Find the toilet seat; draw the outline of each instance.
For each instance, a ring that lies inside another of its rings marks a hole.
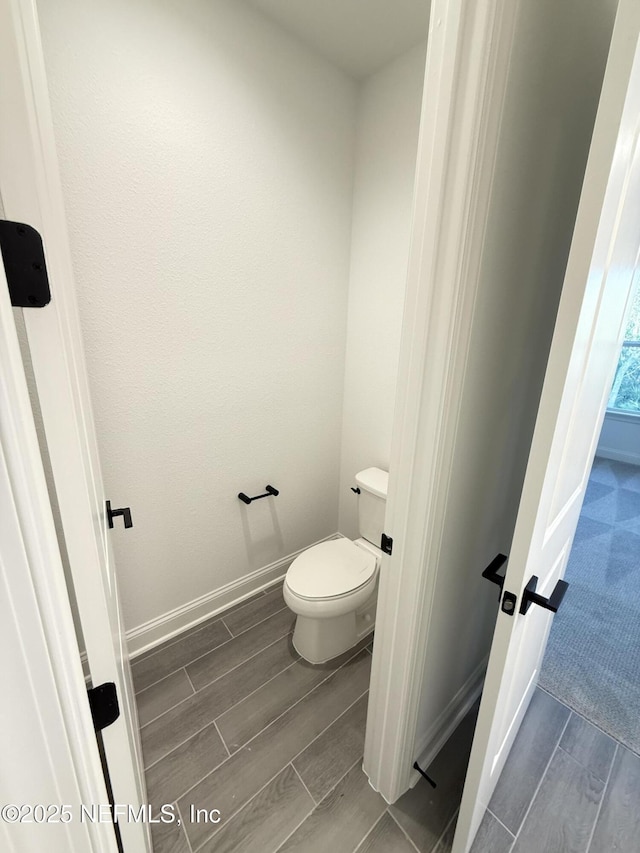
[[[370,582],[376,571],[376,560],[375,555],[357,546],[349,539],[342,538],[317,544],[306,550],[293,561],[287,572],[286,585],[297,598],[311,601],[336,599],[353,593]]]

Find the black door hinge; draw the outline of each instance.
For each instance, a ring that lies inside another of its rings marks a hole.
[[[51,298],[42,239],[39,233],[29,225],[6,220],[0,220],[0,246],[12,307],[43,307],[49,303]]]
[[[110,725],[118,719],[120,712],[117,695],[116,686],[114,682],[108,682],[88,690],[88,697],[95,731],[99,731]]]
[[[393,538],[389,537],[384,533],[382,533],[381,538],[381,550],[388,555],[392,555],[393,542]]]

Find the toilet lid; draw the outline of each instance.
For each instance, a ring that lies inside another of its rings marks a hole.
[[[336,597],[351,592],[365,584],[375,574],[376,560],[375,555],[357,546],[349,539],[342,538],[317,544],[306,550],[293,561],[287,573],[286,582],[292,592],[302,598],[315,599]]]

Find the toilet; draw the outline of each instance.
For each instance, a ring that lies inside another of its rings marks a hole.
[[[383,530],[388,481],[388,473],[374,466],[356,474],[359,528],[360,538],[353,541],[343,537],[319,543],[309,548],[293,560],[287,572],[283,587],[284,601],[297,616],[293,638],[293,645],[302,658],[313,664],[326,662],[351,648],[374,629],[377,597],[378,575],[382,554],[379,546]]]

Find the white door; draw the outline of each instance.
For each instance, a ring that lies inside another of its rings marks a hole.
[[[121,717],[101,732],[114,801],[136,807],[146,801],[137,718],[118,597],[118,592],[105,515],[105,502],[84,361],[45,73],[35,6],[27,0],[0,0],[0,190],[6,219],[31,224],[43,237],[53,300],[47,307],[23,311],[39,400],[92,683],[116,682]],[[151,849],[147,825],[133,822],[119,824],[125,853],[140,853]]]
[[[526,586],[537,577],[536,594],[549,599],[563,575],[575,531],[623,335],[625,317],[637,275],[640,240],[640,4],[635,0],[620,0],[557,319],[504,585],[453,849],[453,853],[466,853],[469,849],[535,689],[552,617],[550,611],[535,603],[522,613]],[[518,600],[509,613],[509,593]]]

